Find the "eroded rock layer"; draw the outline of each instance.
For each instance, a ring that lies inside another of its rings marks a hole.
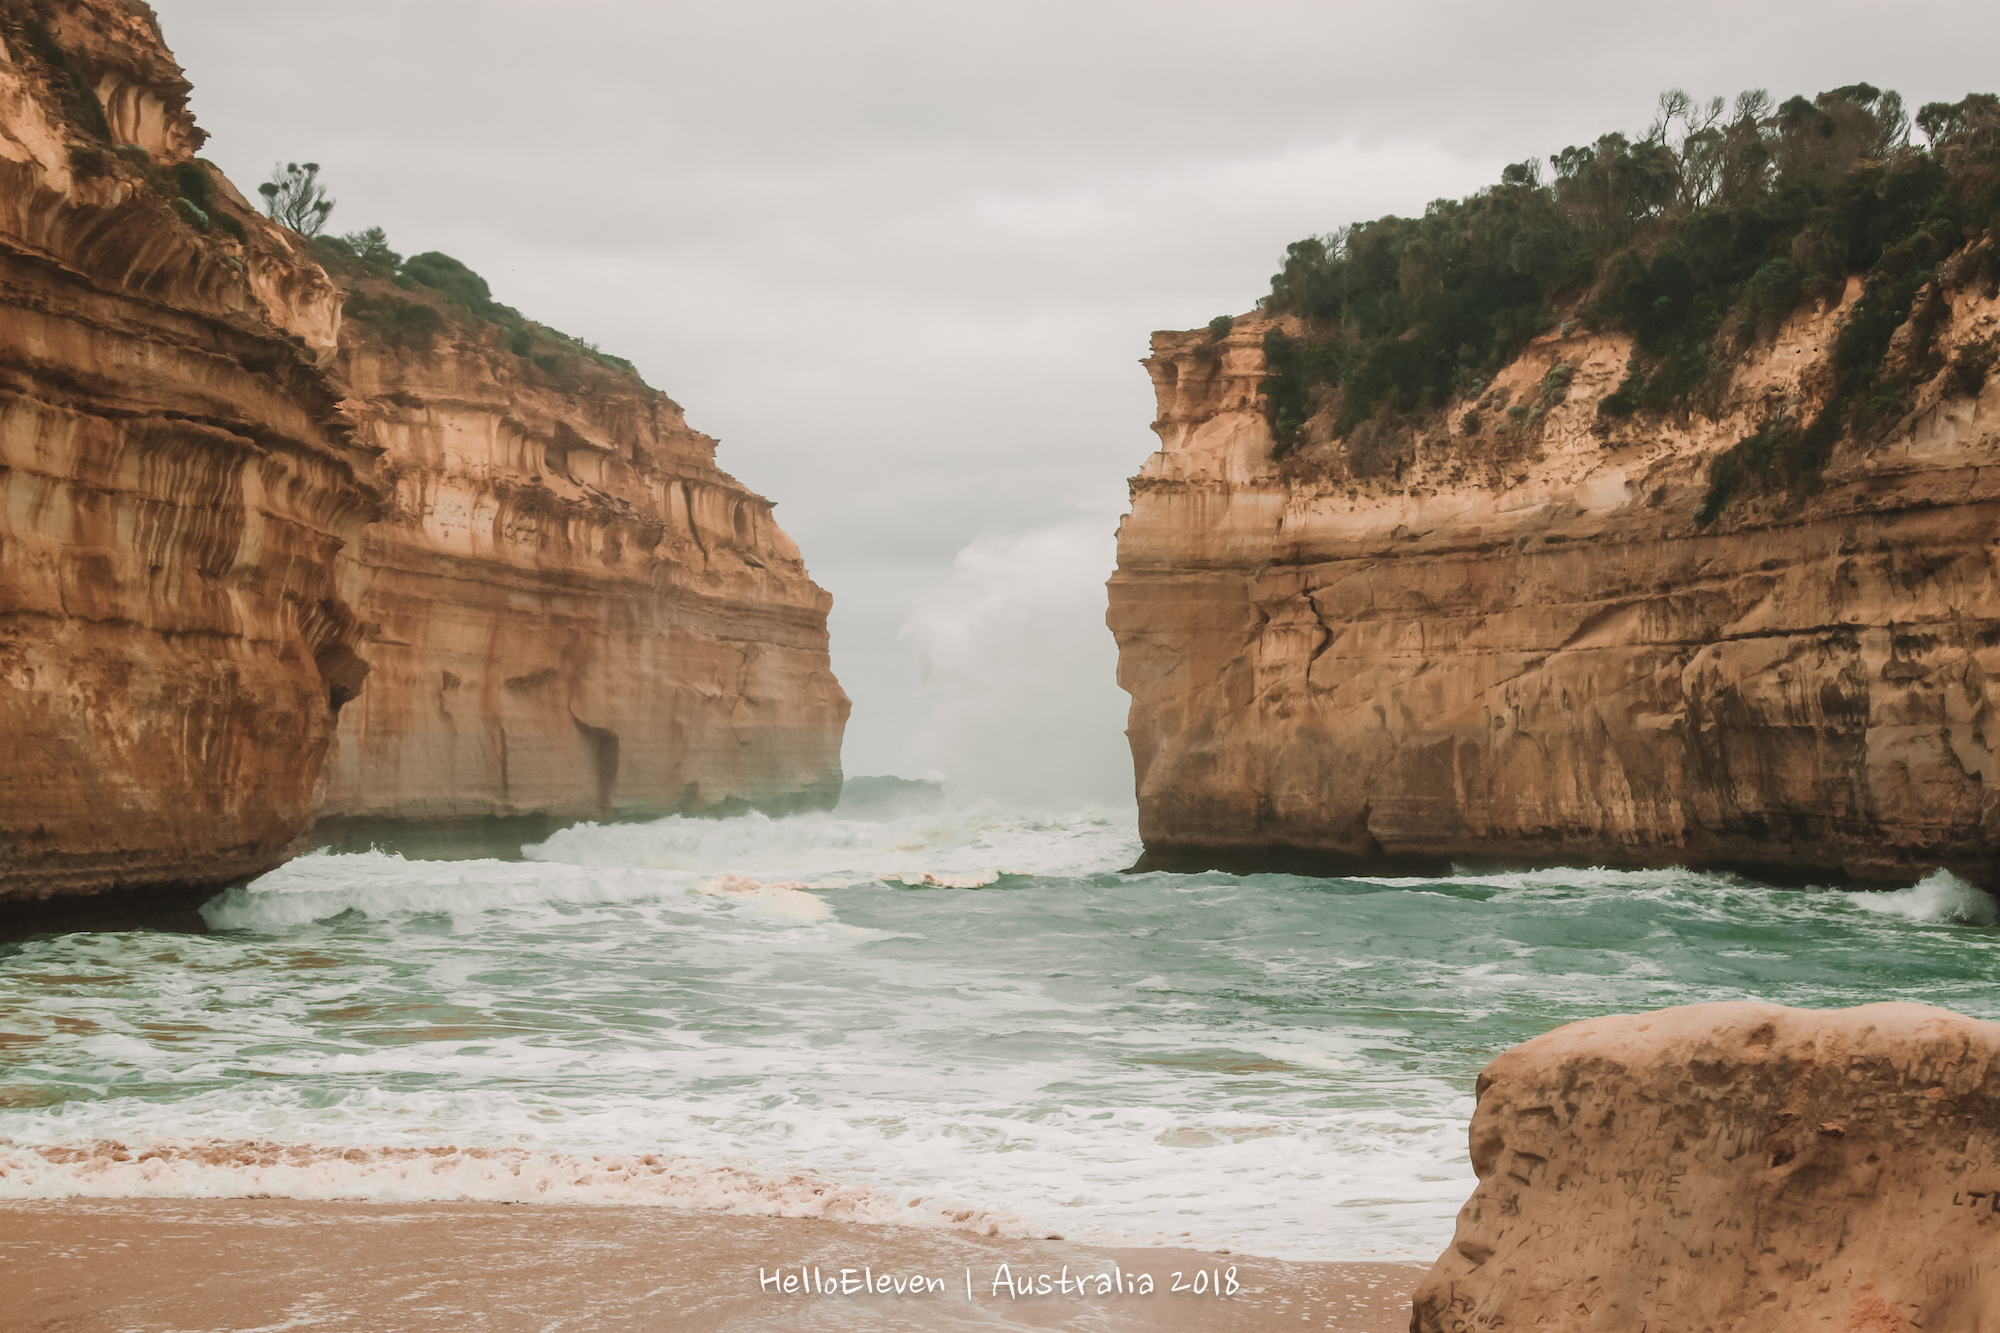
[[[1540,337],[1483,394],[1421,422],[1375,422],[1277,457],[1259,393],[1268,318],[1246,317],[1219,339],[1207,331],[1156,334],[1147,367],[1158,391],[1160,448],[1135,479],[1110,590],[1148,864],[1161,867],[1426,868],[1454,862],[1725,866],[1780,879],[1828,877],[1908,882],[1939,864],[1991,887],[2000,822],[1994,673],[2000,670],[2000,376],[1970,395],[1947,373],[1925,385],[1901,423],[1877,438],[1840,444],[1812,494],[1741,499],[1704,524],[1709,461],[1775,418],[1806,419],[1828,392],[1830,342],[1860,291],[1854,281],[1843,299],[1807,306],[1745,352],[1707,415],[1616,417],[1598,412],[1632,353],[1626,336],[1567,328]],[[1927,294],[1946,358],[1993,337],[2000,307],[1977,286]]]
[[[537,813],[579,819],[734,809],[831,807],[840,792],[839,748],[849,702],[830,672],[826,620],[831,599],[809,579],[797,548],[772,519],[772,505],[714,467],[715,441],[686,427],[679,407],[623,369],[579,353],[537,360],[510,351],[503,331],[424,293],[361,280],[364,297],[429,302],[442,319],[437,335],[399,340],[358,318],[343,325],[337,371],[365,436],[383,446],[393,502],[342,563],[342,588],[370,625],[363,652],[374,668],[363,696],[343,712],[323,814],[422,819]]]
[[[296,850],[318,813],[416,818],[533,814],[552,818],[831,805],[840,793],[839,746],[848,704],[828,668],[826,598],[762,500],[713,466],[714,441],[687,428],[677,407],[614,360],[554,334],[573,354],[516,354],[503,330],[428,290],[326,273],[304,240],[264,219],[196,150],[204,136],[186,112],[187,87],[146,6],[133,0],[0,0],[0,712],[0,901],[223,884],[271,867]],[[418,325],[342,318],[350,289]]]
[[[1412,1333],[1548,1327],[1573,1330],[1704,1329],[1764,1333],[1830,1329],[1903,1330],[1989,1328],[2000,1305],[2000,1274],[1990,1260],[2000,1229],[2000,1026],[1917,1003],[1885,1003],[1827,1012],[1735,1001],[1572,1023],[1505,1052],[1481,1074],[1469,1145],[1479,1184],[1460,1214],[1453,1242],[1414,1293]]]
[[[144,7],[99,0],[40,6],[14,0],[0,6],[0,615],[0,902],[166,883],[217,884],[277,864],[306,825],[338,704],[361,687],[360,626],[334,585],[334,555],[378,508],[372,449],[355,439],[320,368],[334,347],[338,292],[290,234],[267,223],[193,153],[203,137],[184,110],[188,88]]]

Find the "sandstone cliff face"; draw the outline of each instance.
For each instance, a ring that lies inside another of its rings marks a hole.
[[[213,224],[175,208],[163,174],[191,158],[202,137],[184,110],[188,88],[143,7],[88,0],[37,9],[15,0],[0,7],[0,523],[0,902],[161,883],[219,884],[278,863],[306,823],[338,704],[361,687],[360,626],[333,583],[334,555],[377,510],[372,449],[354,438],[320,369],[335,343],[338,292],[290,235],[260,219],[210,167],[189,165],[215,191]],[[234,217],[241,241],[221,228]]]
[[[221,885],[270,868],[298,849],[317,812],[417,818],[526,813],[570,817],[833,805],[840,791],[839,746],[848,703],[828,669],[826,598],[762,500],[714,468],[714,441],[688,429],[671,400],[590,357],[516,357],[496,329],[420,291],[443,331],[415,341],[341,315],[345,294],[298,237],[268,222],[194,152],[204,137],[185,110],[188,90],[146,6],[131,0],[0,0],[0,683],[0,903],[126,889]]]
[[[1767,1333],[1813,1330],[1976,1330],[1996,1327],[2000,1283],[1990,1257],[2000,1234],[2000,1119],[2000,1026],[1920,1004],[1888,1003],[1820,1013],[1739,1001],[1572,1023],[1506,1052],[1483,1071],[1469,1141],[1479,1184],[1461,1212],[1453,1242],[1413,1294],[1412,1333],[1543,1327],[1583,1330],[1699,1329]]]
[[[1107,619],[1119,642],[1147,863],[1163,867],[1295,865],[1324,871],[1479,862],[1729,867],[1768,877],[1910,881],[1938,864],[1992,888],[2000,803],[1994,673],[2000,670],[2000,376],[1975,397],[1953,396],[1940,375],[1887,437],[1840,446],[1813,496],[1739,501],[1706,527],[1698,522],[1711,460],[1779,412],[1806,416],[1827,391],[1829,343],[1859,289],[1802,310],[1744,356],[1713,416],[1601,418],[1597,405],[1618,384],[1631,348],[1622,334],[1547,333],[1491,385],[1480,425],[1468,433],[1463,400],[1427,429],[1366,426],[1277,459],[1258,393],[1267,318],[1245,317],[1219,342],[1205,332],[1156,334],[1147,367],[1158,389],[1161,448],[1134,479]],[[1943,287],[1942,347],[1960,349],[1995,333],[2000,306],[1977,290]]]
[[[688,429],[676,404],[626,373],[571,355],[547,369],[508,350],[500,329],[437,304],[445,324],[437,338],[397,347],[360,319],[344,324],[336,370],[364,435],[385,449],[384,474],[395,488],[388,512],[341,561],[341,588],[369,624],[363,651],[373,668],[366,691],[342,713],[323,814],[427,819],[532,813],[579,819],[733,809],[831,807],[840,792],[839,748],[849,703],[830,672],[826,620],[831,599],[809,580],[798,549],[773,521],[771,504],[714,467],[714,440]]]

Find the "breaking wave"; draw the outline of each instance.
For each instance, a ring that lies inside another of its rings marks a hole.
[[[1979,926],[1992,926],[2000,922],[2000,911],[1992,896],[1941,868],[1912,886],[1901,890],[1864,892],[1847,895],[1854,904],[1868,911],[1901,917],[1909,921]]]

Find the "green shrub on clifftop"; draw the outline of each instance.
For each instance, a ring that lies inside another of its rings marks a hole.
[[[482,318],[492,320],[499,308],[492,299],[490,288],[483,278],[460,261],[440,252],[432,251],[416,255],[403,262],[400,275],[420,285],[436,291]]]
[[[1970,398],[1980,396],[1996,361],[2000,359],[2000,340],[1990,336],[1961,348],[1949,364],[1947,389],[1956,396]]]
[[[443,317],[429,305],[392,296],[371,297],[362,291],[350,295],[344,307],[345,317],[362,321],[373,327],[384,342],[395,347],[427,346],[444,325]]]
[[[503,330],[507,349],[553,377],[564,378],[573,358],[580,357],[638,380],[632,363],[560,331],[525,319],[517,310],[493,299],[487,280],[457,258],[433,250],[404,258],[391,248],[383,228],[376,227],[340,236],[314,238],[314,251],[324,266],[354,286],[346,305],[347,314],[376,328],[392,346],[425,345],[446,326],[446,319],[432,304],[382,294],[371,297],[356,280],[387,281],[406,291],[428,293],[473,318]]]
[[[207,173],[198,162],[190,160],[176,165],[171,172],[172,181],[180,196],[205,213],[213,210],[213,185]]]
[[[1801,430],[1793,421],[1779,419],[1767,422],[1756,432],[1710,462],[1708,489],[1696,521],[1702,527],[1713,521],[1739,494],[1780,489],[1814,489],[1833,445],[1826,431]]]
[[[32,12],[0,15],[18,23],[17,34],[26,38],[26,47],[51,70],[65,113],[73,125],[89,139],[100,143],[109,142],[111,133],[102,103],[74,58],[55,39],[40,16]]]
[[[1861,83],[1777,104],[1761,90],[1701,104],[1677,91],[1663,95],[1655,124],[1637,142],[1615,133],[1548,157],[1507,167],[1498,183],[1466,199],[1434,201],[1420,218],[1385,217],[1291,244],[1264,308],[1301,318],[1302,334],[1267,337],[1270,372],[1262,387],[1281,453],[1315,412],[1337,403],[1332,434],[1342,436],[1378,414],[1432,411],[1487,380],[1568,309],[1589,325],[1628,330],[1636,348],[1623,382],[1601,404],[1605,415],[1708,407],[1742,340],[1769,335],[1803,298],[1837,299],[1851,273],[1864,276],[1864,294],[1839,334],[1833,358],[1838,383],[1824,421],[1797,428],[1798,448],[1761,430],[1723,470],[1710,500],[1772,485],[1807,487],[1843,432],[1879,429],[1922,380],[1943,368],[1919,328],[1914,354],[1883,370],[1889,345],[1944,262],[2000,222],[2000,99],[1983,93],[1924,107],[1916,118],[1931,144],[1915,148],[1898,94]],[[2000,245],[1986,245],[1969,260],[1968,273],[2000,286]]]
[[[402,264],[402,257],[389,247],[384,229],[375,227],[337,237],[317,237],[314,242],[315,253],[323,265],[336,272],[393,280]]]

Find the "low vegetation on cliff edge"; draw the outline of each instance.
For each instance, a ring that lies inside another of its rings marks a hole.
[[[390,248],[381,227],[333,238],[319,234],[336,206],[318,177],[318,163],[285,163],[258,189],[272,220],[305,238],[322,265],[350,290],[344,314],[367,325],[391,346],[422,349],[444,330],[448,319],[439,306],[501,329],[510,350],[570,393],[585,388],[584,365],[596,365],[645,387],[633,364],[581,339],[525,318],[518,310],[493,300],[487,281],[460,261],[434,250],[405,259]],[[149,187],[163,216],[211,241],[249,242],[244,223],[216,183],[217,169],[199,158],[163,165],[141,144],[117,143],[84,61],[57,40],[51,0],[0,0],[0,37],[10,50],[35,62],[53,95],[52,106],[67,133],[69,165],[78,178],[124,177]],[[119,0],[122,7],[158,31],[157,19],[144,0]],[[380,289],[386,286],[431,294],[432,300],[409,300]],[[189,137],[198,144],[207,136],[196,128]]]
[[[16,61],[38,70],[51,95],[46,104],[66,136],[69,167],[75,178],[87,181],[119,176],[147,187],[177,223],[198,233],[213,233],[246,245],[248,237],[242,220],[218,207],[210,163],[197,159],[161,165],[142,144],[117,142],[84,60],[63,45],[56,35],[54,5],[48,0],[0,0],[0,41]],[[121,7],[159,33],[157,17],[145,0],[120,0]],[[197,128],[188,137],[198,147],[207,137]]]
[[[390,248],[384,230],[378,227],[337,237],[318,237],[313,243],[319,261],[350,288],[343,315],[367,324],[388,345],[425,349],[447,322],[436,304],[396,296],[383,285],[410,292],[427,291],[449,308],[501,329],[511,352],[563,384],[574,381],[578,362],[590,362],[644,385],[631,361],[601,351],[596,345],[525,318],[518,310],[494,300],[486,280],[458,259],[434,250],[405,258]]]
[[[1859,84],[1776,103],[1762,90],[1700,104],[1677,90],[1661,96],[1658,119],[1638,142],[1616,132],[1549,157],[1506,167],[1499,183],[1465,199],[1434,201],[1420,218],[1385,217],[1293,243],[1262,307],[1303,321],[1300,337],[1272,330],[1264,342],[1271,373],[1262,385],[1280,455],[1296,445],[1309,418],[1330,419],[1337,438],[1368,422],[1442,410],[1454,397],[1471,398],[1535,336],[1565,318],[1630,332],[1636,347],[1623,382],[1599,406],[1604,414],[1719,409],[1733,351],[1773,332],[1802,299],[1836,300],[1853,274],[1864,286],[1832,349],[1833,386],[1811,421],[1776,418],[1715,462],[1700,520],[1709,522],[1738,494],[1812,488],[1839,438],[1868,436],[1901,417],[1916,387],[1946,372],[1950,390],[1977,392],[1994,360],[1991,346],[1968,348],[1948,366],[1932,344],[1946,310],[1938,286],[1977,284],[1991,295],[2000,283],[2000,98],[1985,93],[1923,107],[1914,116],[1920,147],[1898,94]],[[1892,335],[1910,324],[1909,349],[1889,358]]]

